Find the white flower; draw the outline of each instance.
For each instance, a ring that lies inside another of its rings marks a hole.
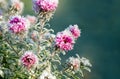
[[[35,24],[37,20],[38,19],[34,16],[28,15],[26,17],[29,21],[31,24]]]
[[[70,57],[68,61],[68,65],[69,63],[73,68],[74,70],[78,70],[80,67],[80,60],[78,58]]]
[[[40,79],[56,79],[56,77],[47,71],[46,70],[44,71],[43,72],[39,78]]]
[[[22,13],[24,6],[23,2],[19,0],[10,0],[10,4],[14,9],[18,11],[18,13]]]
[[[92,66],[89,60],[83,57],[81,58],[81,62],[82,62],[84,66],[90,66],[91,67]]]

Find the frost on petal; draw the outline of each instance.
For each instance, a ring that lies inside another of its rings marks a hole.
[[[33,0],[33,7],[34,11],[38,13],[40,11],[52,11],[56,10],[56,9],[58,5],[58,0]]]
[[[67,62],[68,62],[68,66],[69,64],[74,70],[78,70],[80,67],[80,60],[78,58],[70,57]]]
[[[35,24],[37,20],[38,19],[34,16],[28,15],[26,17],[30,23],[31,24]]]
[[[89,60],[83,57],[81,59],[81,63],[85,66],[90,66],[91,67],[92,66]]]
[[[56,79],[56,77],[49,72],[45,70],[44,70],[42,74],[40,75],[39,79]]]
[[[13,33],[18,34],[25,33],[23,32],[27,31],[29,25],[28,21],[24,18],[20,16],[14,16],[10,17],[10,19],[8,23],[8,29]]]
[[[19,13],[22,13],[24,7],[24,3],[22,1],[18,0],[10,0],[10,3],[9,3],[12,8]]]
[[[57,33],[55,40],[55,42],[56,46],[62,50],[66,51],[74,49],[73,48],[74,44],[74,40],[71,35],[67,32],[66,33],[66,29],[65,31]]]
[[[26,51],[22,57],[21,56],[21,61],[24,66],[28,69],[29,69],[33,66],[38,63],[38,58],[34,53],[30,51]]]
[[[70,25],[69,28],[69,29],[72,34],[74,38],[76,38],[80,37],[81,31],[78,27],[78,25],[72,25],[74,26]]]

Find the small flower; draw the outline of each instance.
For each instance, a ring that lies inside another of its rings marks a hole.
[[[28,21],[24,18],[20,16],[12,16],[10,19],[8,26],[9,26],[9,30],[13,33],[18,34],[22,34],[27,30],[29,25]]]
[[[23,11],[24,5],[22,1],[18,0],[10,0],[10,3],[11,7],[19,13],[21,13]]]
[[[38,39],[38,35],[40,34],[36,31],[34,31],[30,34],[30,38],[31,37],[33,41],[37,41]]]
[[[92,65],[89,60],[83,57],[81,59],[81,63],[83,66],[87,66],[91,67]]]
[[[28,15],[26,17],[29,21],[31,24],[35,24],[37,20],[38,19],[34,16]]]
[[[79,30],[78,25],[72,25],[74,26],[70,25],[68,29],[69,29],[72,34],[74,38],[76,38],[80,37],[80,32],[81,34],[80,28]]]
[[[70,57],[68,61],[68,65],[70,65],[72,69],[77,70],[80,68],[80,60],[78,58]]]
[[[52,11],[56,10],[56,9],[58,5],[58,0],[33,0],[33,9],[36,10],[34,11],[38,13],[40,11]]]
[[[46,70],[44,71],[43,72],[40,76],[39,79],[56,79],[56,77],[47,71]]]
[[[29,69],[34,66],[34,65],[38,63],[38,57],[31,51],[26,51],[22,57],[21,56],[21,61],[24,66],[28,68],[26,69]]]
[[[65,31],[57,33],[55,40],[55,43],[57,47],[61,49],[66,51],[74,49],[73,48],[74,44],[74,40],[69,32],[70,31],[65,30]]]

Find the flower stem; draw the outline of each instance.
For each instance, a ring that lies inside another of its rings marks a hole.
[[[5,40],[15,53],[18,55],[18,53],[10,43],[7,39]]]

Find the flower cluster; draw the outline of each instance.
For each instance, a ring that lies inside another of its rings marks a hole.
[[[61,49],[66,51],[74,49],[73,48],[74,40],[72,36],[71,38],[71,35],[65,31],[61,32],[59,32],[56,36],[55,42],[57,47]]]
[[[28,68],[26,69],[29,69],[34,65],[38,63],[38,57],[31,51],[26,51],[22,57],[21,56],[21,61],[24,66]]]
[[[80,35],[80,31],[77,25],[72,25],[74,26],[70,25],[68,28],[61,32],[58,32],[57,36],[56,34],[55,42],[56,46],[62,50],[66,51],[71,50],[72,50],[75,42],[75,39],[79,37]]]
[[[60,0],[32,0],[33,6],[33,8],[36,14],[36,16],[30,15],[26,15],[25,17],[21,15],[24,6],[22,1],[20,0],[9,0],[9,3],[5,0],[0,0],[0,50],[0,79],[51,79],[79,79],[84,76],[83,75],[83,70],[85,70],[90,71],[90,67],[92,66],[88,59],[82,57],[82,59],[79,55],[75,55],[78,57],[71,57],[65,62],[61,62],[62,60],[60,54],[61,53],[65,55],[67,51],[68,52],[73,49],[77,39],[81,36],[81,30],[80,30],[78,25],[77,24],[73,25],[69,25],[65,30],[61,31],[56,34],[54,34],[54,30],[46,27],[48,26],[52,26],[48,23],[55,11],[58,5],[59,1]],[[5,3],[6,7],[2,7]]]
[[[68,63],[69,66],[70,64],[71,68],[71,69],[78,70],[80,67],[80,60],[78,58],[70,57]]]
[[[33,0],[33,10],[34,8],[35,12],[44,11],[52,11],[56,10],[56,9],[58,5],[58,0]]]
[[[78,54],[76,58],[74,57],[68,57],[70,58],[66,61],[67,65],[71,68],[70,69],[77,71],[79,71],[81,68],[82,66],[83,68],[84,69],[90,72],[91,70],[88,68],[92,66],[88,59],[83,57],[81,59]]]
[[[78,25],[72,25],[74,26],[70,25],[69,28],[68,28],[71,33],[72,33],[73,37],[77,39],[79,36],[80,38],[80,32],[81,34],[80,28],[79,30]]]
[[[11,19],[10,20],[8,25],[9,29],[12,33],[19,34],[23,33],[28,29],[29,23],[26,21],[28,20],[23,17],[19,16],[13,16],[9,18]]]

